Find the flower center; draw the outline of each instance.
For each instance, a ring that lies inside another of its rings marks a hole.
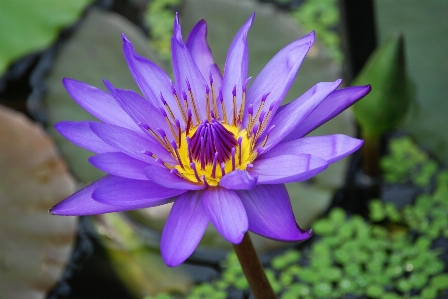
[[[198,106],[188,80],[186,78],[187,93],[182,91],[182,99],[178,96],[174,86],[172,86],[172,92],[183,120],[184,125],[175,117],[172,109],[161,94],[161,101],[164,107],[160,109],[165,119],[174,141],[161,129],[154,130],[145,124],[139,124],[166,149],[177,162],[175,166],[161,160],[150,151],[142,151],[164,165],[172,173],[193,183],[208,186],[217,186],[222,177],[235,170],[246,170],[251,167],[254,160],[263,148],[266,143],[270,129],[268,126],[274,105],[265,108],[265,101],[269,93],[264,95],[256,112],[250,104],[245,112],[246,85],[249,79],[242,86],[241,102],[237,105],[236,92],[236,85],[233,90],[232,111],[226,111],[225,103],[221,91],[216,92],[211,75],[210,76],[210,87],[205,85],[206,101],[206,118],[201,120],[198,110]],[[243,129],[243,119],[246,111],[248,120],[246,125]]]
[[[225,174],[237,169],[245,169],[255,157],[250,150],[250,143],[245,130],[240,131],[238,126],[222,123],[213,118],[211,122],[205,121],[198,126],[191,129],[189,133],[183,132],[180,147],[178,147],[178,158],[179,164],[174,167],[176,174],[194,183],[199,183],[211,186],[217,186],[220,180]]]
[[[191,139],[189,151],[192,158],[193,159],[201,164],[201,168],[204,168],[204,165],[213,163],[215,153],[218,153],[217,158],[217,162],[220,164],[227,161],[231,157],[232,153],[238,144],[233,133],[228,130],[219,122],[213,119],[212,122],[204,121],[196,130]]]

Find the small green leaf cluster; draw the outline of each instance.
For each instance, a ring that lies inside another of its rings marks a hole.
[[[171,53],[170,49],[171,49],[172,24],[175,16],[174,10],[172,8],[180,5],[182,0],[154,0],[149,2],[145,18],[146,23],[149,25],[150,29],[151,41],[153,46],[159,53],[162,58],[170,62]]]
[[[423,188],[424,192],[417,197],[414,203],[406,206],[400,210],[392,203],[385,203],[378,199],[370,201],[370,222],[357,215],[348,216],[342,208],[333,208],[328,215],[319,219],[312,224],[315,234],[314,240],[300,249],[291,249],[275,256],[266,272],[275,292],[283,299],[339,298],[434,299],[448,295],[448,274],[444,272],[447,267],[440,254],[447,254],[448,248],[434,248],[434,241],[440,238],[448,239],[448,221],[445,213],[448,209],[448,170],[432,172],[431,177],[435,174],[435,190],[430,194],[431,188]],[[193,287],[189,294],[178,297],[174,295],[160,295],[155,299],[182,298],[196,299],[203,298],[227,298],[228,290],[244,290],[249,288],[235,253],[230,253],[223,265],[224,271],[219,279]],[[433,162],[419,150],[403,150],[403,145],[394,146],[402,156],[417,157],[417,161]],[[413,166],[400,171],[400,176],[407,177],[417,169]],[[401,139],[405,144],[404,148],[409,148],[409,139]],[[395,168],[386,168],[386,175]],[[427,184],[432,183],[426,179]]]
[[[321,41],[328,51],[331,58],[340,63],[344,57],[340,48],[340,40],[338,32],[335,29],[338,24],[340,18],[336,0],[309,0],[303,3],[297,10],[292,13],[292,15],[297,21],[300,24],[308,31],[315,30],[317,33],[318,40]]]
[[[348,295],[372,298],[437,298],[439,292],[448,289],[447,274],[442,274],[446,264],[439,257],[439,250],[431,250],[432,239],[423,234],[414,241],[409,237],[407,231],[399,228],[387,229],[379,225],[369,224],[358,216],[352,216],[346,220],[345,212],[341,209],[337,208],[332,210],[328,217],[316,221],[313,226],[316,234],[319,238],[304,255],[310,260],[308,266],[292,265],[284,265],[277,260],[283,260],[280,256],[273,259],[272,267],[280,271],[279,280],[283,285],[282,298],[343,298]],[[395,217],[398,212],[395,208],[391,213]]]
[[[406,183],[411,182],[415,185],[423,187],[429,185],[431,179],[434,175],[437,169],[437,163],[429,158],[427,154],[415,145],[411,138],[407,136],[391,140],[389,144],[389,155],[382,158],[380,163],[383,171],[385,181],[391,183]]]

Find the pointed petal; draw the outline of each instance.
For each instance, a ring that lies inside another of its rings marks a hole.
[[[149,102],[133,91],[117,89],[108,81],[104,80],[105,85],[123,110],[130,116],[137,126],[139,124],[146,124],[155,131],[158,128],[163,129],[169,138],[169,140],[174,140],[176,139],[172,134],[160,109],[155,107]],[[146,131],[143,127],[140,127],[141,130]]]
[[[234,244],[237,244],[241,242],[245,232],[248,230],[248,219],[242,203],[236,192],[232,190],[228,190],[220,187],[210,188],[204,190],[202,200],[210,220],[221,235],[228,241]]]
[[[122,206],[117,206],[101,203],[93,199],[92,196],[93,191],[100,185],[104,183],[113,178],[113,176],[107,175],[82,189],[60,202],[50,209],[50,213],[54,215],[73,216],[91,215],[107,213],[114,212],[118,212],[126,210],[143,208],[138,203],[134,206],[130,205],[126,207]]]
[[[304,154],[308,154],[323,159],[329,163],[333,163],[349,155],[359,149],[363,145],[363,140],[362,140],[339,134],[323,136],[314,136],[301,138],[286,142],[283,142],[277,145],[266,153],[260,156],[261,159],[277,156],[284,154],[291,154],[295,155]]]
[[[76,122],[72,121],[63,121],[55,124],[54,126],[57,131],[67,139],[75,144],[88,150],[97,153],[114,152],[117,150],[112,147],[101,139],[91,130],[90,125],[93,122],[87,121]]]
[[[194,26],[189,35],[186,42],[186,46],[190,53],[193,59],[205,80],[209,78],[210,71],[216,71],[216,65],[212,53],[209,46],[207,42],[207,25],[205,20],[201,20]],[[214,83],[219,80],[220,83],[222,77],[218,68],[218,73],[213,73]],[[216,78],[215,76],[219,74]]]
[[[148,180],[136,180],[118,177],[113,177],[98,186],[92,193],[92,198],[101,203],[111,205],[124,207],[125,208],[138,206],[139,208],[148,207],[152,207],[164,204],[172,201],[172,198],[186,192],[186,190],[172,189],[166,188],[156,184]]]
[[[151,181],[161,186],[168,188],[187,190],[199,190],[204,188],[204,185],[194,184],[180,177],[174,173],[171,173],[167,168],[161,168],[157,165],[146,166],[144,173],[145,172],[147,178]]]
[[[267,151],[278,143],[301,123],[312,111],[316,109],[323,100],[340,85],[341,80],[337,80],[334,82],[322,82],[317,84],[310,89],[303,95],[287,106],[274,116],[269,126],[276,126],[270,131],[268,140],[264,148]]]
[[[370,84],[365,86],[357,86],[340,89],[333,92],[311,113],[289,134],[283,141],[287,141],[299,138],[304,136],[313,130],[334,117],[355,103],[369,93],[371,89]]]
[[[246,210],[249,222],[249,230],[255,233],[271,239],[282,241],[299,241],[309,239],[312,234],[311,230],[304,231],[300,229],[295,220],[291,204],[285,185],[281,184],[277,185],[259,185],[252,190],[248,191],[237,191]]]
[[[241,170],[234,170],[220,179],[219,185],[227,189],[236,190],[250,190],[254,188],[257,183],[258,176],[255,174],[250,175],[247,171]]]
[[[190,99],[189,106],[191,108],[194,116],[194,111],[189,92],[188,84],[190,85],[191,91],[194,97],[194,101],[198,111],[200,119],[198,120],[194,117],[198,123],[207,118],[206,113],[206,86],[208,86],[200,71],[183,41],[178,16],[176,15],[174,26],[174,35],[171,40],[173,69],[176,85],[177,92],[180,96],[184,91]]]
[[[144,169],[148,166],[148,163],[138,160],[127,155],[121,152],[109,152],[90,157],[89,160],[90,163],[99,169],[113,175],[126,178],[140,180],[149,180],[144,173]]]
[[[167,151],[158,143],[139,133],[120,127],[99,123],[90,123],[90,126],[93,132],[100,138],[115,149],[114,151],[120,151],[134,158],[151,164],[154,160],[151,156],[144,154],[143,151],[147,150],[153,153],[164,161],[170,163],[175,163],[175,161]]]
[[[255,16],[254,12],[251,17],[245,22],[235,36],[229,48],[225,64],[223,83],[222,91],[227,114],[229,121],[232,119],[234,103],[233,102],[233,90],[236,86],[236,111],[237,115],[241,104],[243,84],[247,78],[248,66],[248,47],[246,38]]]
[[[144,97],[156,107],[159,107],[162,103],[160,96],[161,93],[172,110],[177,119],[181,120],[181,114],[179,110],[175,99],[172,92],[172,86],[170,78],[162,69],[152,62],[145,58],[135,53],[132,43],[128,40],[124,34],[122,35],[124,55],[130,71],[135,81],[144,95]]]
[[[298,155],[282,155],[270,157],[266,159],[258,159],[254,162],[254,166],[251,171],[251,172],[259,174],[257,185],[266,184],[275,184],[295,182],[306,180],[327,168],[328,164],[325,160],[306,154],[302,154]]]
[[[111,95],[97,88],[82,82],[67,78],[63,78],[63,83],[70,96],[83,108],[88,112],[103,122],[135,130],[139,130],[139,129],[132,120],[120,107]]]
[[[175,201],[168,217],[162,233],[160,248],[163,259],[168,266],[173,267],[178,265],[185,261],[194,251],[201,239],[206,229],[209,220],[204,207],[200,199],[201,193],[192,191],[180,195]]]
[[[294,42],[288,45],[278,52],[268,63],[257,76],[249,88],[247,94],[247,105],[252,104],[255,110],[260,106],[262,97],[269,93],[264,106],[265,109],[269,109],[270,105],[274,104],[273,113],[275,113],[278,107],[288,91],[293,82],[300,67],[300,66],[313,43],[315,35],[314,31],[309,34]],[[245,114],[244,125],[246,125],[248,120]]]

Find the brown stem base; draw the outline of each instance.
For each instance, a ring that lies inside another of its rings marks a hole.
[[[248,282],[253,294],[256,299],[275,299],[276,296],[269,282],[253,245],[248,233],[247,231],[241,243],[233,246],[239,261],[242,267],[243,272]]]

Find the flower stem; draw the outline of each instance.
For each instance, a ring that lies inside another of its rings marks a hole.
[[[248,282],[253,294],[256,299],[275,299],[276,296],[270,284],[255,250],[249,235],[248,232],[246,232],[242,241],[240,244],[233,245],[235,251],[239,261],[242,267],[243,272]]]
[[[381,175],[380,162],[380,138],[376,136],[372,135],[365,134],[363,135],[364,143],[362,150],[362,167],[365,174],[372,177],[378,177]]]

